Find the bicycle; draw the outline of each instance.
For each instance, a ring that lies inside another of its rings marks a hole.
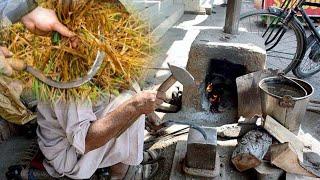
[[[320,35],[311,19],[304,10],[304,6],[309,6],[320,7],[320,3],[308,2],[305,0],[285,0],[280,7],[271,7],[265,10],[260,10],[248,12],[240,16],[239,28],[243,28],[247,31],[251,30],[251,33],[256,33],[264,39],[268,58],[267,65],[272,68],[281,69],[285,74],[292,70],[295,76],[302,78],[308,77],[320,71]],[[307,25],[311,32],[307,37],[305,29],[299,18]],[[309,65],[307,70],[304,65]],[[250,25],[249,28],[244,25]]]

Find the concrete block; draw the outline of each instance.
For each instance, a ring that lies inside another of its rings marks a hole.
[[[190,128],[188,137],[187,146],[187,150],[185,163],[188,168],[192,168],[208,170],[214,170],[215,168],[216,157],[217,139],[217,130],[214,128],[208,127],[204,127],[206,128],[203,128],[207,135],[207,140],[205,140],[203,136],[198,130]]]

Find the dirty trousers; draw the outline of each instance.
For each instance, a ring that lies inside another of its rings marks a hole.
[[[134,93],[131,91],[127,91],[114,98],[109,98],[97,106],[93,106],[91,102],[75,103],[63,103],[59,100],[53,105],[42,102],[38,103],[38,122],[39,126],[37,130],[39,147],[46,158],[44,162],[44,167],[51,176],[58,177],[66,176],[75,179],[83,179],[90,178],[98,168],[108,167],[119,163],[123,163],[129,165],[136,165],[140,164],[143,158],[143,148],[145,117],[143,116],[139,117],[136,122],[118,137],[110,140],[104,146],[84,154],[85,148],[85,138],[90,125],[94,121],[106,115],[112,111],[125,101],[131,98]]]

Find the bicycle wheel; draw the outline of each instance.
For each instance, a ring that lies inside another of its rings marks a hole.
[[[293,71],[294,75],[298,77],[299,78],[306,78],[311,76],[319,72],[320,70],[320,43],[312,36],[311,36],[307,39],[309,40],[308,44],[308,48],[303,58],[295,68]]]
[[[305,34],[303,34],[302,28],[295,19],[289,22],[286,27],[282,22],[285,16],[280,16],[282,13],[272,12],[268,10],[259,10],[246,13],[241,15],[239,25],[240,31],[245,31],[256,34],[264,39],[267,52],[266,68],[279,69],[286,73],[290,72],[293,68],[297,66],[302,55],[303,55],[305,43]]]

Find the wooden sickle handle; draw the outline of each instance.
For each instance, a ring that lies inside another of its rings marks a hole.
[[[26,70],[27,66],[27,65],[24,61],[16,59],[8,58],[7,59],[8,63],[12,68],[14,70],[18,71],[22,71]]]
[[[173,75],[169,75],[171,76],[165,80],[160,86],[157,91],[160,91],[165,93],[177,80],[176,79]],[[156,112],[152,112],[154,113],[150,113],[149,116],[151,116],[155,122],[153,123],[157,126],[158,126],[165,122],[164,121],[163,117],[159,117]]]
[[[165,92],[177,81],[175,77],[172,75],[170,75],[170,77],[164,81],[158,89],[158,91]]]

